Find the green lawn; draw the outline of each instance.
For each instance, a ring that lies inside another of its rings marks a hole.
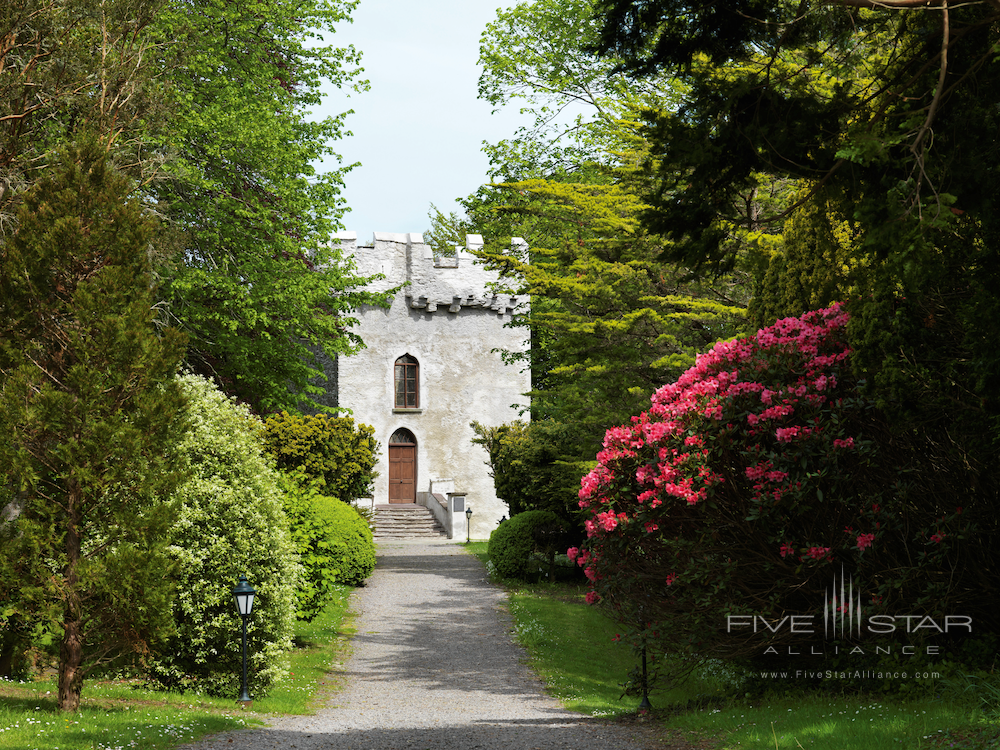
[[[128,748],[157,750],[175,747],[208,734],[255,725],[261,723],[234,710],[233,702],[143,691],[122,683],[95,683],[85,685],[85,697],[80,711],[74,714],[61,714],[56,709],[56,684],[50,680],[25,684],[0,681],[0,748],[23,750],[113,750]]]
[[[341,587],[334,602],[311,624],[300,623],[296,635],[297,648],[291,653],[291,673],[288,680],[272,688],[268,696],[255,700],[249,713],[237,708],[235,700],[149,690],[132,681],[89,681],[84,684],[82,707],[77,714],[60,714],[56,709],[57,686],[54,679],[20,683],[0,681],[0,748],[12,750],[167,750],[214,733],[263,724],[256,715],[263,713],[311,714],[324,694],[338,686],[337,666],[346,657],[350,636],[349,587]]]
[[[902,701],[890,698],[853,695],[833,696],[803,694],[795,697],[770,697],[750,701],[742,700],[730,701],[715,707],[680,712],[666,720],[670,727],[688,731],[711,734],[720,738],[719,748],[814,748],[824,750],[887,750],[891,748],[924,748],[937,747],[964,748],[997,747],[1000,740],[1000,724],[986,722],[981,712],[958,702],[929,698]]]
[[[700,748],[731,750],[739,748],[801,748],[821,750],[882,750],[908,748],[951,748],[969,750],[1000,748],[1000,722],[996,708],[984,711],[979,702],[959,688],[942,685],[938,695],[908,699],[854,694],[809,694],[797,689],[753,699],[738,692],[721,664],[714,664],[666,690],[654,691],[650,699],[662,734],[677,742],[689,737]],[[638,698],[621,697],[621,685],[637,659],[628,646],[614,641],[616,625],[582,600],[586,589],[582,584],[528,584],[510,581],[496,581],[507,589],[517,637],[529,654],[532,666],[543,679],[549,691],[570,709],[593,715],[625,717],[636,712]],[[487,542],[473,542],[465,547],[486,563]]]

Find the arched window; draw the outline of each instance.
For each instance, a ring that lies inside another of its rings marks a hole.
[[[397,359],[395,363],[395,369],[394,408],[419,408],[419,396],[418,363],[415,358],[407,354]]]

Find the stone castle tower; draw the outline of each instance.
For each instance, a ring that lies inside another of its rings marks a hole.
[[[466,248],[453,256],[435,256],[420,234],[376,233],[371,245],[358,245],[355,232],[338,234],[344,256],[353,258],[361,275],[383,274],[386,278],[371,285],[372,290],[382,291],[403,285],[388,310],[369,306],[358,311],[359,325],[355,329],[368,347],[357,355],[338,358],[335,372],[337,405],[350,409],[356,421],[372,425],[381,448],[374,491],[376,503],[419,503],[439,514],[440,501],[456,500],[455,513],[461,515],[461,525],[453,537],[464,542],[466,528],[465,507],[472,508],[471,537],[486,539],[508,507],[496,497],[484,448],[473,444],[472,420],[491,426],[519,418],[518,406],[526,406],[531,377],[522,364],[505,365],[499,352],[526,350],[526,329],[507,327],[513,313],[525,307],[528,300],[497,294],[489,286],[498,281],[498,274],[484,268],[470,251],[483,247],[480,235],[468,235]],[[513,239],[514,246],[523,248],[523,240]]]

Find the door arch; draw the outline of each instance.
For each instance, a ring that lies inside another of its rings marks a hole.
[[[417,458],[416,451],[417,447],[415,438],[411,432],[403,427],[395,431],[390,438],[388,447],[389,455],[389,503],[416,503]]]

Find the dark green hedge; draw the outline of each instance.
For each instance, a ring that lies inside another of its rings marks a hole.
[[[493,531],[489,540],[488,553],[497,575],[503,578],[524,579],[527,574],[527,568],[530,556],[537,548],[535,537],[536,530],[546,527],[558,528],[567,526],[566,522],[552,511],[534,510],[517,514]]]

